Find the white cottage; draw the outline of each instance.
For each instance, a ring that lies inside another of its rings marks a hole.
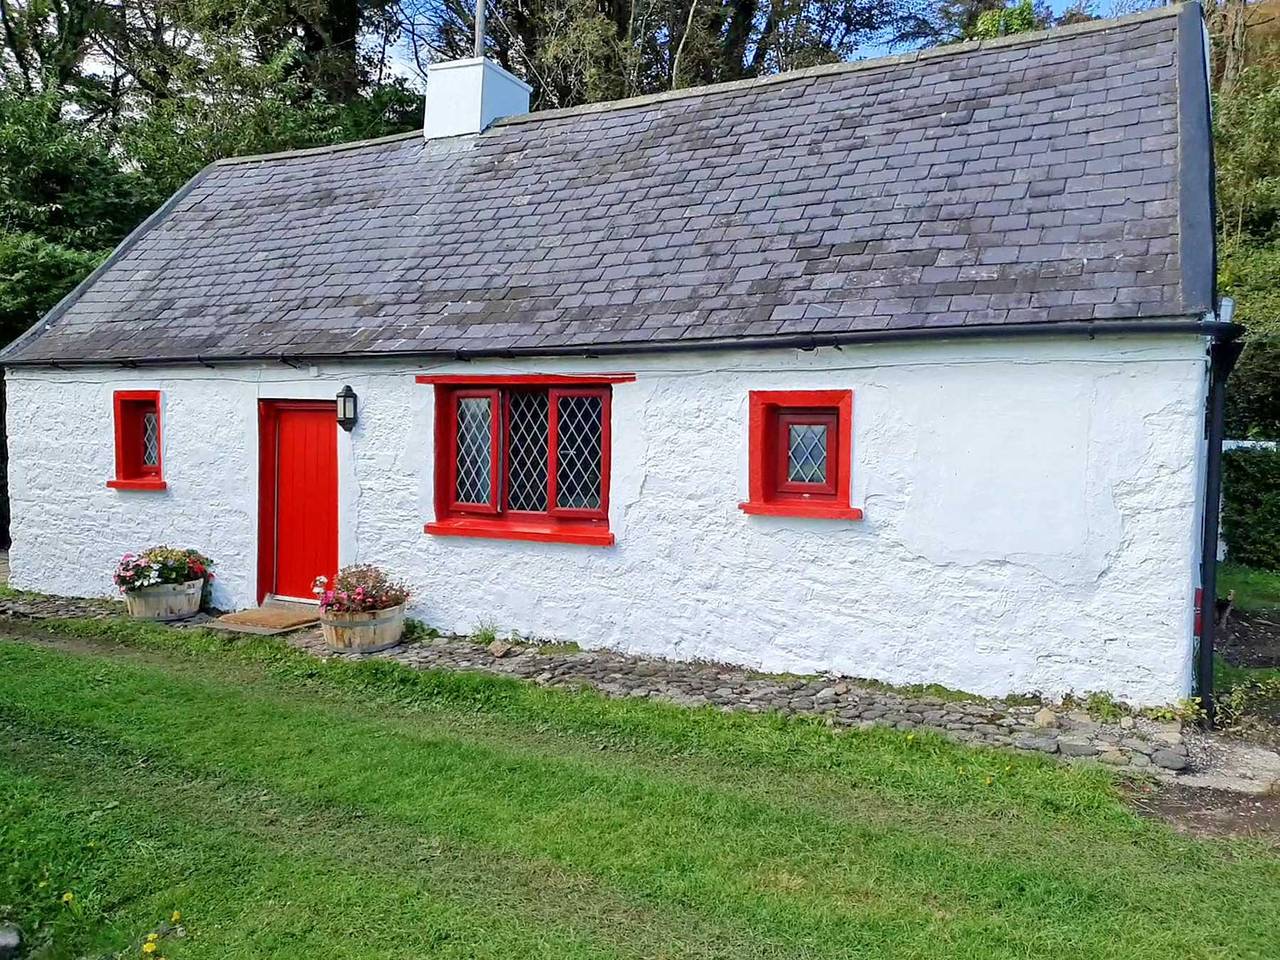
[[[198,174],[4,357],[9,396],[14,585],[53,593],[106,595],[119,553],[159,541],[194,546],[217,558],[217,603],[239,609],[273,596],[308,598],[313,577],[354,561],[379,563],[415,587],[414,615],[459,632],[484,619],[524,634],[659,656],[736,662],[774,671],[830,671],[900,683],[931,681],[986,694],[1107,690],[1141,705],[1174,700],[1193,688],[1201,566],[1217,478],[1206,440],[1234,329],[1216,315],[1207,61],[1200,7],[1190,4],[1120,20],[619,102],[528,115],[525,84],[486,60],[435,66],[422,133],[329,148],[221,161]]]

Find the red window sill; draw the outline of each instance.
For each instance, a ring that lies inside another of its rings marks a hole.
[[[495,519],[466,517],[448,519],[427,523],[424,528],[425,532],[435,535],[574,544],[594,546],[613,546],[616,537],[603,525],[568,522],[554,519]]]
[[[167,483],[161,478],[143,478],[127,479],[117,478],[106,481],[106,485],[111,488],[125,490],[150,490],[157,491],[167,489]]]
[[[748,501],[739,503],[739,508],[746,513],[756,515],[846,520],[860,520],[864,518],[862,509],[830,504],[780,501],[768,502]]]

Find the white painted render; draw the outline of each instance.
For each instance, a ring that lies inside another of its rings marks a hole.
[[[498,118],[528,113],[532,87],[486,57],[434,63],[428,69],[423,133],[425,139],[480,133]]]
[[[298,371],[283,365],[8,371],[14,586],[66,595],[109,595],[113,565],[122,552],[158,542],[197,547],[217,559],[216,601],[225,608],[252,605],[256,583],[258,399],[331,397],[347,382],[360,394],[360,422],[351,435],[339,430],[340,560],[378,563],[414,585],[413,614],[446,630],[467,631],[483,619],[524,634],[677,659],[713,659],[778,671],[828,671],[898,683],[933,682],[986,694],[1036,690],[1052,695],[1104,689],[1137,704],[1165,703],[1188,693],[1191,678],[1206,366],[1204,342],[1196,338],[1105,338],[876,345],[812,351],[697,352],[607,359],[450,363],[352,363]],[[430,536],[422,528],[433,516],[433,389],[413,379],[424,373],[634,372],[637,380],[614,386],[610,523],[618,543],[610,548]],[[747,402],[749,389],[853,389],[852,503],[866,511],[862,522],[747,516],[737,506],[747,495]],[[165,492],[113,491],[112,391],[161,390]]]

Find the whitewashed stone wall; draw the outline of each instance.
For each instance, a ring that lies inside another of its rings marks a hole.
[[[813,351],[706,353],[586,360],[426,365],[361,363],[299,371],[280,365],[150,370],[8,371],[14,586],[69,595],[106,595],[117,555],[157,541],[195,546],[218,560],[217,602],[228,607],[252,605],[256,580],[257,402],[260,398],[330,398],[346,382],[360,394],[361,420],[353,434],[338,433],[341,562],[376,562],[415,585],[414,614],[441,628],[464,631],[483,620],[523,634],[682,659],[715,659],[780,671],[830,671],[900,683],[930,681],[986,694],[1038,690],[1048,694],[1105,689],[1136,703],[1168,702],[1190,689],[1203,439],[1204,343],[1188,337],[928,343]],[[433,389],[413,382],[416,373],[635,372],[637,381],[614,387],[611,526],[619,542],[612,548],[431,537],[422,528],[433,516]],[[747,496],[747,396],[750,389],[853,389],[854,393],[853,503],[866,511],[860,522],[746,516],[736,505]],[[113,471],[112,390],[161,389],[166,492],[115,491],[104,486]]]

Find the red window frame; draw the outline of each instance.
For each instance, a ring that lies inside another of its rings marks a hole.
[[[608,526],[611,450],[611,414],[612,384],[635,380],[633,374],[590,376],[538,375],[462,377],[453,375],[419,376],[417,381],[436,387],[435,451],[435,491],[436,519],[423,528],[430,534],[610,546],[616,541]],[[601,431],[600,500],[598,508],[557,507],[559,400],[571,396],[599,396],[601,403]],[[545,391],[548,399],[547,510],[529,511],[511,509],[508,503],[507,462],[511,417],[511,396],[517,391]],[[482,504],[457,501],[457,400],[484,396],[490,402],[490,500]]]
[[[107,481],[107,487],[128,490],[165,490],[167,485],[163,478],[163,423],[159,391],[135,391],[115,391],[113,395],[113,408],[115,451],[115,477]],[[157,430],[157,455],[155,464],[144,464],[144,417],[149,412],[155,414]]]
[[[469,513],[496,514],[500,512],[502,443],[503,437],[503,411],[505,406],[499,389],[474,389],[456,388],[437,395],[437,402],[444,398],[450,429],[445,432],[444,463],[449,474],[447,487],[444,491],[449,511],[460,514]],[[463,399],[487,399],[490,409],[490,438],[489,501],[484,503],[458,501],[456,494],[457,415],[460,404]]]
[[[749,398],[748,451],[749,461],[749,499],[738,505],[747,514],[852,520],[862,519],[863,511],[850,505],[853,395],[851,389],[821,391],[750,391]],[[821,425],[827,427],[826,476],[822,483],[808,483],[791,480],[789,474],[789,428],[793,425]]]

